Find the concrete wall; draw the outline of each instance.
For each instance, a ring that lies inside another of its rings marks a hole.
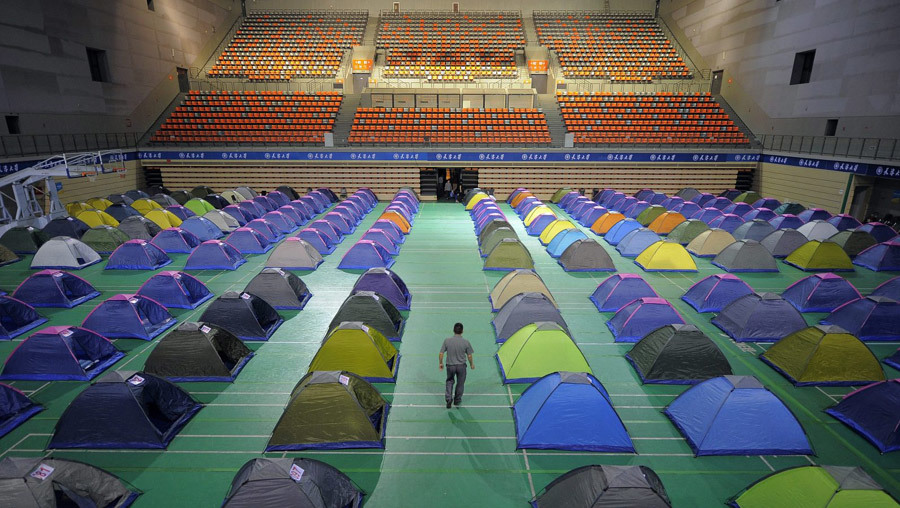
[[[471,10],[521,10],[524,17],[529,17],[532,10],[603,10],[603,2],[596,0],[570,0],[563,3],[557,3],[538,0],[501,0],[487,4],[470,0],[459,0],[460,11]],[[382,0],[363,2],[356,0],[329,0],[325,2],[317,2],[313,0],[247,0],[247,10],[270,9],[368,9],[371,16],[376,16],[380,10],[392,10],[393,0]],[[454,0],[400,0],[401,10],[451,10]],[[625,11],[654,10],[655,0],[610,0],[611,9]]]
[[[900,79],[900,38],[896,37],[900,3],[894,0],[843,1],[829,0],[662,0],[661,15],[686,47],[691,45],[710,69],[725,69],[722,94],[756,134],[783,134],[824,135],[826,119],[839,118],[837,136],[900,138],[900,95],[896,92]],[[795,53],[816,48],[815,60],[810,83],[789,86]]]
[[[156,93],[155,115],[159,114],[178,91],[176,67],[188,68],[205,62],[204,48],[222,37],[241,10],[239,0],[154,0],[155,11],[149,11],[146,0],[0,0],[0,111],[0,115],[19,114],[22,134],[139,131],[146,129],[151,112],[134,119],[133,114],[149,96]],[[111,82],[103,83],[92,81],[85,47],[106,50]],[[0,121],[0,134],[7,134],[6,123]]]

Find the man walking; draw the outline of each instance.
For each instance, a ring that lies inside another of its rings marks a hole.
[[[462,337],[463,327],[462,323],[456,323],[453,330],[454,335],[444,340],[439,356],[439,369],[444,370],[444,354],[447,353],[447,375],[445,395],[446,407],[450,408],[452,403],[460,406],[466,377],[466,357],[473,371],[475,369],[472,355],[474,351],[469,341]],[[454,379],[456,384],[454,393]]]

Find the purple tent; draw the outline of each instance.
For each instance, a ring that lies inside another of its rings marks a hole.
[[[857,230],[869,233],[880,243],[888,241],[897,236],[897,233],[894,229],[887,225],[879,222],[869,222],[858,227]]]
[[[401,244],[405,242],[405,237],[399,226],[392,221],[385,219],[378,219],[373,224],[372,228],[378,228],[389,232],[396,243]]]
[[[30,276],[21,283],[12,294],[14,298],[34,307],[54,307],[71,308],[100,295],[86,280],[64,271],[48,269],[40,271]]]
[[[279,206],[283,206],[292,200],[284,193],[278,190],[274,190],[265,195],[271,200],[275,202]]]
[[[900,271],[900,241],[892,240],[872,246],[859,253],[853,260],[853,264],[867,268],[874,271]]]
[[[285,234],[293,232],[297,230],[298,226],[292,219],[282,212],[276,211],[272,211],[265,214],[262,219],[267,221],[280,233]]]
[[[689,202],[685,202],[678,205],[673,206],[672,211],[680,213],[686,218],[690,218],[702,209],[700,206],[695,203]]]
[[[162,271],[147,280],[138,290],[136,294],[153,300],[168,308],[175,308],[194,309],[214,296],[200,280],[186,273],[177,271]]]
[[[732,233],[745,222],[739,215],[731,214],[724,214],[715,218],[708,222],[709,227],[722,229],[730,233]]]
[[[862,225],[854,216],[847,214],[839,214],[833,216],[826,221],[836,227],[840,232],[848,229],[853,229]]]
[[[232,246],[242,255],[251,254],[260,254],[265,253],[274,248],[275,244],[266,239],[266,237],[254,229],[246,227],[239,227],[226,238],[225,242]]]
[[[0,383],[0,437],[2,437],[27,420],[35,414],[43,410],[43,407],[33,402],[22,392],[8,385]]]
[[[411,305],[411,295],[407,287],[400,277],[395,273],[385,268],[370,268],[358,278],[351,292],[352,295],[359,291],[369,291],[377,293],[389,301],[399,310],[409,310]]]
[[[900,390],[900,379],[892,379],[871,384],[848,394],[836,405],[825,411],[842,422],[871,442],[882,454],[900,450]],[[885,499],[886,504],[890,504],[891,500]]]
[[[682,197],[676,196],[671,196],[660,202],[660,205],[670,211],[674,211],[675,207],[686,202]]]
[[[239,251],[232,246],[220,240],[209,240],[200,244],[188,258],[185,265],[185,270],[234,270],[238,267],[246,262]]]
[[[620,308],[610,320],[606,323],[615,338],[615,342],[636,342],[652,331],[665,325],[674,324],[684,324],[684,320],[665,298],[655,297],[644,297],[635,300]]]
[[[365,240],[372,241],[380,245],[389,255],[393,256],[399,254],[400,249],[399,245],[394,242],[388,232],[375,228],[370,228],[361,238],[361,240]]]
[[[266,212],[270,212],[276,209],[279,205],[278,203],[267,196],[260,195],[253,198],[252,197],[252,201],[256,203]]]
[[[681,298],[690,305],[698,312],[719,312],[735,300],[745,295],[753,293],[752,288],[740,278],[731,274],[715,274],[702,279],[690,287]]]
[[[198,237],[191,233],[180,228],[167,228],[156,235],[151,242],[151,243],[167,253],[191,253],[201,242]]]
[[[235,218],[240,226],[243,226],[252,219],[243,209],[236,205],[232,205],[225,206],[222,210],[230,215]]]
[[[883,296],[900,301],[900,276],[891,279],[883,283],[874,289],[870,295],[871,296]]]
[[[777,229],[796,229],[803,225],[804,221],[800,219],[796,216],[791,214],[784,214],[769,220],[770,224]]]
[[[690,199],[689,201],[698,205],[702,208],[703,207],[707,206],[707,203],[711,202],[717,198],[711,194],[707,193],[699,193]]]
[[[191,217],[183,221],[179,227],[183,230],[191,233],[197,237],[202,242],[222,238],[224,234],[221,229],[210,220],[205,217]]]
[[[329,212],[324,215],[323,219],[331,224],[344,235],[352,234],[355,230],[356,226],[348,222],[344,216],[336,212]]]
[[[612,275],[600,283],[589,298],[601,312],[613,312],[617,311],[627,304],[640,298],[649,297],[659,297],[654,289],[638,274],[626,273],[620,273]]]
[[[750,221],[756,219],[761,219],[767,221],[769,221],[777,216],[771,209],[765,208],[755,208],[755,209],[743,215],[742,218],[746,221]]]
[[[870,296],[851,301],[837,308],[819,322],[822,324],[840,326],[863,341],[895,341],[900,339],[900,302],[883,296]]]
[[[109,340],[94,331],[79,327],[69,326],[56,326],[46,328],[30,336],[17,346],[6,360],[0,380],[66,380],[89,381],[126,355],[117,349]]]
[[[264,236],[271,243],[276,243],[285,237],[272,223],[265,219],[260,218],[258,219],[254,219],[247,223],[246,227],[254,229]]]
[[[636,218],[643,211],[650,207],[650,203],[645,201],[638,201],[633,203],[621,212],[624,214],[626,218]]]
[[[809,222],[815,220],[827,220],[831,218],[832,214],[824,209],[816,208],[810,208],[799,213],[797,217],[805,222]]]
[[[775,342],[790,334],[807,327],[807,323],[801,314],[789,303],[780,296],[773,293],[751,293],[737,299],[728,305],[710,321],[737,342]]]
[[[742,216],[755,209],[753,207],[745,203],[733,203],[722,210],[726,214],[732,214]]]
[[[733,204],[732,200],[725,197],[720,196],[710,201],[703,206],[709,208],[714,208],[723,211],[729,206]]]
[[[346,252],[338,266],[339,269],[366,269],[379,267],[382,268],[390,268],[395,261],[391,255],[379,244],[375,242],[367,240],[359,240]]]
[[[709,225],[711,224],[713,220],[724,215],[722,211],[718,209],[710,207],[708,207],[699,211],[689,218],[697,219]]]
[[[832,273],[822,273],[809,276],[799,280],[785,289],[781,296],[801,312],[829,312],[846,303],[861,298],[860,294],[850,282],[843,278]]]
[[[752,204],[752,207],[756,209],[763,208],[767,209],[772,210],[781,206],[781,202],[774,198],[764,198],[759,199]]]
[[[653,190],[648,188],[644,188],[634,193],[634,197],[640,200],[647,200],[647,198],[655,194]]]
[[[196,216],[196,214],[190,209],[180,205],[171,205],[164,208],[170,212],[183,221],[190,217]],[[136,215],[134,214],[130,214],[127,216]],[[135,211],[139,216],[139,214],[135,209]]]
[[[313,228],[305,228],[295,235],[295,237],[300,238],[307,242],[311,245],[323,256],[334,252],[336,245],[332,239],[321,231]]]
[[[251,200],[245,200],[236,204],[246,215],[250,217],[250,220],[260,218],[264,215],[265,211],[260,205],[255,202]]]
[[[3,294],[0,298],[0,330],[0,340],[10,340],[48,321],[48,319],[42,316],[30,305],[20,300]]]
[[[550,212],[543,213],[534,218],[530,225],[526,227],[527,234],[531,236],[539,236],[549,224],[558,219],[558,217]]]
[[[164,251],[152,243],[145,240],[129,240],[121,245],[111,254],[105,267],[106,270],[118,269],[133,270],[156,270],[173,262]]]
[[[145,340],[151,340],[159,335],[176,323],[176,318],[171,315],[165,306],[146,296],[134,294],[119,294],[108,299],[97,306],[89,313],[82,323],[82,327],[92,330],[108,338],[133,338]]]

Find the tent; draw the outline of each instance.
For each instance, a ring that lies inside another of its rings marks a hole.
[[[687,187],[679,190],[676,194],[676,196],[681,198],[685,200],[691,200],[695,197],[701,194],[696,188]]]
[[[6,360],[0,379],[9,380],[66,380],[87,381],[97,376],[124,356],[109,340],[96,331],[75,326],[55,326],[45,328],[31,335],[18,345]]]
[[[280,268],[264,268],[244,287],[244,292],[252,294],[264,300],[276,310],[302,310],[312,296],[306,284],[298,277],[292,273]]]
[[[192,196],[199,197],[203,197],[216,192],[208,186],[201,185],[193,188],[190,192]]]
[[[717,228],[722,229],[731,233],[735,231],[740,226],[745,222],[740,216],[732,214],[725,214],[715,218],[708,223],[711,228]]]
[[[722,330],[737,342],[775,342],[790,334],[808,327],[801,313],[780,296],[773,293],[753,293],[740,297],[729,304],[711,320],[711,323]]]
[[[164,209],[155,209],[147,212],[144,217],[150,220],[162,229],[181,226],[183,221],[173,213]]]
[[[522,293],[530,292],[543,294],[555,307],[556,303],[540,276],[534,271],[530,269],[518,269],[510,272],[497,282],[488,297],[491,303],[493,312],[497,311],[505,305],[509,300]]]
[[[149,278],[138,290],[136,294],[153,300],[169,308],[175,308],[194,309],[214,296],[200,280],[184,272],[174,271],[162,271]]]
[[[623,213],[628,217],[627,210],[639,201],[637,198],[629,196],[612,202],[609,208]]]
[[[199,319],[200,321],[221,326],[241,339],[249,341],[264,341],[269,339],[284,321],[275,309],[262,298],[251,293],[228,291],[217,298],[209,305]]]
[[[720,210],[716,208],[708,207],[702,209],[690,217],[703,221],[712,227],[711,223],[715,219],[723,216],[725,214]]]
[[[390,232],[376,228],[370,228],[362,235],[361,240],[371,241],[382,247],[389,255],[394,256],[399,254],[400,250],[399,244],[394,242]],[[298,237],[304,237],[298,234]]]
[[[67,272],[56,270],[43,270],[30,276],[21,283],[12,294],[13,297],[34,307],[51,307],[72,308],[101,294],[89,283],[83,279]]]
[[[669,213],[667,209],[659,205],[651,205],[634,218],[646,227],[653,223],[661,215]]]
[[[870,296],[851,301],[837,308],[819,322],[822,324],[837,325],[845,329],[863,341],[896,341],[900,336],[900,302],[881,296]]]
[[[681,213],[685,217],[689,219],[695,215],[702,210],[701,206],[695,203],[691,202],[686,202],[677,205],[673,207],[671,211]]]
[[[747,203],[734,203],[722,210],[726,214],[731,214],[736,215],[742,217],[749,212],[755,209]]]
[[[809,276],[799,280],[786,288],[781,296],[801,312],[830,312],[848,302],[863,297],[850,282],[839,276],[832,273],[824,273]]]
[[[358,322],[342,322],[328,333],[309,365],[309,372],[341,370],[351,372],[370,382],[394,383],[396,379],[400,356],[395,346],[379,332],[363,323]]]
[[[118,225],[118,229],[126,234],[132,239],[150,240],[162,230],[156,223],[142,216],[134,216],[127,218]]]
[[[730,272],[778,272],[776,260],[762,244],[753,240],[739,240],[726,247],[713,259],[712,264]]]
[[[640,200],[636,201],[633,201],[626,207],[621,210],[626,217],[635,219],[647,209],[651,206],[648,202]],[[647,224],[641,224],[645,226]]]
[[[180,228],[169,228],[162,231],[154,237],[151,243],[166,253],[190,253],[201,243],[199,239],[191,233]]]
[[[244,464],[235,476],[221,508],[242,508],[306,506],[320,508],[359,508],[364,493],[352,483],[350,479],[336,468],[317,460],[306,458],[255,458]]]
[[[155,270],[171,263],[172,261],[164,251],[152,243],[145,240],[129,240],[117,248],[110,256],[105,267],[106,270],[118,269],[137,270]]]
[[[772,210],[781,206],[781,202],[774,198],[768,197],[762,197],[757,200],[751,204],[754,209],[758,209],[763,208],[767,209]]]
[[[632,231],[622,239],[616,247],[617,252],[624,257],[636,257],[648,247],[653,244],[662,240],[658,234],[647,228],[640,228]]]
[[[679,244],[669,241],[660,241],[650,246],[641,253],[635,260],[635,264],[647,271],[667,271],[696,272],[697,268],[695,263],[685,248]]]
[[[878,360],[865,344],[839,326],[818,325],[802,329],[787,336],[774,344],[760,356],[761,360],[768,364],[797,386],[820,385],[862,385],[886,379]]]
[[[346,252],[338,266],[339,269],[356,269],[365,270],[376,267],[385,268],[389,268],[395,263],[393,257],[378,243],[368,240],[359,240]]]
[[[725,356],[712,340],[694,326],[687,324],[669,324],[656,329],[644,336],[625,356],[637,373],[643,383],[674,384],[695,384],[711,378],[732,374],[732,370]]]
[[[242,227],[236,229],[226,238],[225,242],[232,246],[242,255],[251,254],[262,254],[267,252],[274,248],[275,244],[271,243],[259,232],[251,228]]]
[[[643,227],[640,223],[633,219],[626,218],[620,221],[619,221],[610,228],[604,236],[604,240],[611,245],[616,246],[630,232]]]
[[[395,306],[386,298],[374,292],[368,291],[357,291],[346,298],[336,313],[328,327],[329,331],[334,330],[343,322],[361,322],[374,329],[392,341],[399,341],[402,335],[404,326],[404,319]]]
[[[33,257],[30,267],[34,269],[66,269],[79,270],[102,261],[100,255],[81,241],[70,237],[61,236],[50,239],[41,246]]]
[[[747,239],[759,242],[775,231],[775,228],[765,220],[761,219],[754,219],[745,222],[739,226],[732,232],[732,236],[737,240]]]
[[[539,239],[542,245],[548,245],[553,238],[564,230],[569,229],[576,229],[576,226],[571,222],[567,220],[556,220],[548,225],[542,232],[539,237]]]
[[[323,235],[327,237],[332,244],[340,243],[343,239],[343,235],[339,231],[335,229],[333,225],[327,221],[321,220],[315,220],[308,224],[308,229],[314,229],[318,231]],[[267,235],[270,239],[270,241],[278,241],[273,239],[271,235]],[[262,226],[262,223],[256,223],[261,226]],[[251,226],[249,222],[247,226]]]
[[[522,327],[503,342],[495,356],[498,362],[503,383],[531,383],[550,373],[563,371],[591,373],[591,368],[580,349],[564,328],[555,322],[537,321]]]
[[[743,203],[752,204],[763,198],[758,192],[752,191],[745,191],[736,196],[733,200],[736,203]]]
[[[20,255],[27,254],[34,254],[40,247],[45,242],[49,240],[48,236],[40,230],[30,226],[15,226],[5,231],[0,239],[0,243],[16,254]]]
[[[245,199],[249,200],[257,196],[257,192],[251,188],[247,186],[239,186],[234,189],[234,193],[235,192],[240,195]]]
[[[238,202],[237,205],[251,220],[261,218],[265,214],[265,210],[260,205],[253,201],[249,200]],[[312,206],[316,206],[316,213],[320,212],[316,203],[308,202]],[[314,201],[310,197],[310,201]]]
[[[786,202],[773,209],[773,212],[780,215],[785,215],[789,214],[794,215],[798,214],[807,209],[798,203]]]
[[[771,209],[762,207],[764,208],[756,208],[745,214],[741,216],[745,221],[749,221],[753,220],[758,219],[764,220],[768,222],[778,216]]]
[[[668,197],[662,200],[659,204],[664,207],[668,210],[672,211],[675,206],[685,203],[685,200],[677,195],[675,196]]]
[[[854,229],[862,225],[856,218],[848,214],[839,214],[833,216],[826,221],[836,227],[840,231],[844,231],[850,229]]]
[[[719,455],[815,455],[802,427],[786,405],[752,376],[723,376],[707,380],[688,389],[669,404],[664,411],[685,438],[696,456]]]
[[[881,296],[890,298],[896,300],[900,300],[900,276],[898,276],[886,281],[875,288],[870,294],[870,296]]]
[[[46,456],[44,457],[8,457],[0,462],[0,482],[4,487],[0,497],[0,505],[12,508],[52,507],[85,507],[124,508],[131,505],[141,492],[105,470],[77,461]]]
[[[378,219],[388,220],[394,223],[399,227],[403,234],[409,234],[411,226],[409,222],[399,213],[396,211],[384,211]]]
[[[480,192],[470,197],[466,203],[465,210],[471,210],[478,203],[483,200],[490,199],[487,193]],[[514,206],[519,203],[517,202],[511,203]]]
[[[507,228],[512,229],[511,224],[506,220],[497,218],[486,221],[480,231],[477,232],[478,238],[477,239],[479,246],[496,230],[502,228]]]
[[[587,239],[587,236],[578,229],[568,229],[556,235],[547,246],[547,250],[549,255],[554,258],[559,258],[570,245],[579,240]]]
[[[357,292],[367,291],[374,292],[386,299],[398,310],[410,310],[411,302],[411,295],[406,285],[403,281],[396,273],[384,268],[370,268],[358,278],[351,291],[351,295]]]
[[[486,270],[497,270],[502,271],[520,269],[534,269],[534,263],[530,253],[526,247],[517,239],[508,238],[502,240],[490,251],[485,259],[483,269]]]
[[[823,209],[817,208],[809,208],[797,214],[797,217],[806,222],[822,220],[820,221],[826,221],[832,217],[831,213]]]
[[[872,235],[879,243],[888,241],[897,236],[897,232],[894,229],[887,225],[879,222],[870,222],[862,225],[855,229],[859,231],[866,232]]]
[[[356,228],[352,223],[348,222],[344,216],[336,212],[328,212],[323,216],[323,220],[330,222],[342,235],[348,235],[354,233]],[[272,216],[266,213],[267,218]],[[272,213],[281,213],[279,212],[269,212]]]
[[[284,451],[312,449],[384,448],[385,428],[389,404],[371,384],[353,373],[344,371],[314,371],[304,376],[293,389],[284,411],[273,431],[265,451]]]
[[[233,382],[245,365],[255,354],[234,335],[226,329],[211,323],[195,322],[184,322],[160,340],[145,361],[144,372],[174,382],[216,381],[223,382]]]
[[[83,211],[77,214],[75,217],[90,227],[94,227],[100,225],[108,225],[116,227],[120,223],[110,215],[102,211],[92,209]]]
[[[314,228],[304,228],[294,236],[305,241],[314,247],[318,253],[322,256],[332,253],[336,248],[336,244],[331,237]],[[266,239],[257,232],[249,228],[243,228],[253,232],[263,240]],[[374,231],[371,228],[369,232]],[[273,248],[275,244],[271,244]],[[377,231],[384,231],[382,230],[374,230]]]
[[[531,210],[529,210],[523,219],[524,226],[529,226],[539,215],[546,214],[554,214],[553,210],[549,206],[545,205],[534,206]]]
[[[82,326],[98,333],[108,338],[132,338],[146,340],[151,340],[176,324],[176,320],[163,305],[148,297],[135,294],[119,294],[108,299],[94,308],[83,321]]]
[[[313,246],[300,238],[294,237],[290,237],[280,244],[270,253],[265,266],[278,268],[298,270],[314,270],[323,262],[323,258]]]
[[[81,241],[86,245],[99,254],[110,254],[121,245],[129,240],[129,236],[119,229],[106,225],[102,225],[90,229],[81,237]]]
[[[12,297],[5,295],[0,295],[0,340],[10,340],[48,321],[48,319],[40,315],[31,305]]]
[[[551,203],[559,203],[562,198],[568,194],[575,191],[571,188],[567,187],[563,187],[558,190],[552,195],[550,199]],[[515,193],[510,195],[510,198],[513,198]]]
[[[814,240],[823,241],[833,236],[839,232],[834,226],[822,220],[813,220],[798,227],[797,230],[811,241]]]
[[[185,264],[184,270],[234,270],[238,267],[246,262],[239,251],[230,245],[220,240],[208,240],[200,244],[190,255]]]
[[[65,205],[66,210],[68,214],[72,216],[76,216],[77,214],[87,210],[93,210],[94,208],[86,202],[70,202]]]
[[[534,497],[531,502],[532,508],[603,507],[638,508],[670,508],[671,504],[662,482],[653,470],[646,466],[586,465],[572,470],[556,478]]]
[[[129,204],[136,210],[145,216],[152,210],[158,210],[163,208],[161,205],[150,199],[146,198],[135,200]],[[183,205],[185,203],[179,203]],[[177,196],[175,199],[177,200]]]
[[[659,297],[654,289],[638,274],[620,273],[612,275],[600,283],[589,298],[600,312],[614,312],[634,300],[646,297]]]
[[[80,239],[83,235],[90,227],[82,221],[76,218],[70,217],[61,217],[49,221],[42,229],[43,233],[49,238],[53,238],[59,236],[66,236],[77,239]]]
[[[780,258],[784,258],[808,242],[807,238],[802,234],[793,229],[778,229],[764,238],[760,242],[773,257]]]
[[[867,268],[874,271],[896,271],[900,270],[900,240],[892,240],[871,247],[859,253],[853,261],[853,264]]]
[[[674,227],[669,233],[667,237],[668,241],[678,243],[682,245],[687,245],[701,233],[710,229],[707,224],[697,219],[688,219]]]
[[[891,356],[887,357],[883,360],[885,364],[890,366],[897,370],[900,370],[900,347],[898,350],[894,352]]]
[[[191,210],[195,215],[200,216],[204,216],[207,212],[217,209],[204,199],[199,197],[195,197],[185,202],[183,206]]]
[[[540,321],[554,322],[568,332],[568,327],[561,315],[554,301],[542,293],[532,292],[518,293],[506,302],[493,318],[492,323],[498,343],[504,342],[524,326]]]
[[[788,228],[793,229],[797,229],[805,224],[803,221],[794,215],[788,214],[783,214],[769,220],[770,224],[777,229],[784,229]]]
[[[6,247],[0,244],[0,266],[3,266],[17,262],[21,260],[15,253]]]
[[[635,453],[634,447],[625,427],[612,405],[609,395],[601,383],[590,373],[558,372],[547,375],[530,385],[514,404],[513,411],[516,428],[517,449],[546,449],[606,452]]]
[[[43,410],[43,407],[35,403],[19,390],[8,385],[0,383],[0,437],[2,437],[27,420],[35,414]],[[4,497],[0,494],[0,502]]]
[[[608,210],[604,207],[597,205],[589,208],[582,214],[578,220],[581,225],[585,227],[589,228],[601,217],[608,213]]]
[[[838,244],[846,253],[851,259],[855,257],[864,250],[878,244],[875,238],[869,233],[856,229],[850,229],[841,231],[828,239],[827,241]]]
[[[278,208],[276,211],[281,213],[292,221],[299,227],[305,225],[308,221],[305,214],[300,211],[296,208],[288,204],[289,205],[284,205]]]
[[[534,219],[526,228],[526,233],[530,236],[540,236],[546,227],[559,219],[554,213],[543,213],[537,215]]]
[[[181,229],[190,232],[198,238],[202,242],[219,239],[224,236],[222,230],[206,217],[191,217],[187,219],[180,224]],[[252,227],[253,220],[247,227]]]
[[[496,227],[488,235],[479,235],[479,250],[482,257],[486,257],[493,248],[504,239],[509,238],[518,240],[518,237],[511,227]]]
[[[178,205],[165,206],[165,210],[175,215],[179,219],[183,221],[192,216],[197,216],[194,212],[184,206]]]
[[[124,193],[126,196],[134,200],[144,198],[148,198],[151,196],[146,192],[139,189],[132,189]]]
[[[687,250],[698,257],[711,257],[718,256],[730,246],[743,244],[736,244],[733,236],[725,230],[719,229],[710,229],[699,233],[687,246]]]
[[[735,300],[743,296],[753,293],[753,289],[745,282],[737,276],[729,274],[714,274],[700,280],[689,288],[681,298],[690,305],[698,312],[719,312]]]
[[[598,218],[591,226],[591,230],[598,235],[606,235],[612,227],[617,223],[625,219],[624,215],[618,212],[613,211],[609,211]]]
[[[871,442],[882,454],[900,450],[900,379],[893,379],[872,384],[859,389],[848,394],[835,406],[825,411],[842,422]]]
[[[47,447],[51,449],[77,448],[98,449],[164,449],[182,428],[203,406],[186,391],[170,382],[144,372],[114,371],[105,375],[75,397],[57,421],[54,433]]]
[[[649,224],[648,228],[660,235],[668,235],[678,225],[686,221],[685,217],[680,212],[668,212],[668,211],[661,214],[657,217]]]
[[[220,210],[213,210],[203,215],[202,218],[209,221],[222,232],[231,232],[242,226],[239,221],[235,217],[224,211]],[[188,217],[186,220],[191,218]]]
[[[170,197],[182,205],[194,197],[191,193],[186,190],[181,189],[171,192]]]
[[[684,324],[684,320],[669,302],[663,298],[657,297],[644,297],[632,301],[620,308],[606,323],[613,335],[616,342],[637,342],[650,332],[662,326],[672,324]]]
[[[155,201],[164,207],[178,205],[180,206],[180,203],[171,196],[171,195],[163,193],[158,193],[151,196],[151,199]]]
[[[87,200],[86,203],[93,208],[99,210],[104,210],[108,207],[115,203],[109,199],[98,197],[94,197]],[[120,194],[118,195],[111,195],[114,197],[118,197],[116,203],[126,203],[133,202],[132,198]]]
[[[299,198],[299,194],[297,192],[293,187],[286,185],[280,185],[274,191],[282,194],[289,200],[291,200]],[[222,194],[224,195],[224,191]]]
[[[850,507],[897,508],[900,504],[894,499],[860,467],[856,467],[807,465],[789,468],[774,472],[753,483],[729,501],[728,505],[737,508],[807,508]]]

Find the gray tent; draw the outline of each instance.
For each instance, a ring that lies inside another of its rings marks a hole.
[[[773,257],[779,258],[783,258],[789,255],[795,250],[808,242],[807,238],[801,233],[794,229],[788,228],[777,230],[770,234],[762,240],[760,242],[769,252]]]
[[[151,240],[163,229],[156,223],[142,216],[132,216],[119,223],[118,229],[128,235],[130,239]]]
[[[275,309],[289,309],[300,310],[306,305],[311,295],[305,283],[298,277],[292,273],[280,268],[265,268],[251,280],[244,289],[245,292],[253,294],[263,299]]]
[[[570,335],[567,324],[561,315],[554,302],[541,293],[535,292],[528,292],[518,294],[505,303],[497,313],[492,322],[498,342],[503,342],[524,326],[541,321],[550,321],[558,324]]]
[[[811,241],[813,240],[824,241],[833,236],[839,232],[837,228],[831,224],[823,220],[814,220],[806,223],[796,229]]]
[[[128,506],[142,493],[105,470],[78,461],[49,457],[6,457],[0,464],[0,506],[7,508],[29,508],[67,506],[115,508],[123,508]]]
[[[130,239],[128,235],[119,229],[108,225],[100,225],[90,229],[82,236],[81,241],[100,254],[110,254],[120,245],[126,242]]]
[[[173,191],[169,196],[179,204],[183,206],[186,202],[195,197],[189,192],[184,189]]]
[[[487,257],[487,256],[495,246],[503,240],[508,238],[518,240],[518,235],[509,227],[498,227],[491,230],[493,231],[480,242],[480,252],[482,257]]]
[[[253,356],[253,352],[242,343],[239,338],[226,329],[211,323],[184,322],[160,340],[147,359],[144,368],[145,372],[177,382],[206,381],[223,381],[232,382],[249,359]]]
[[[753,240],[739,240],[728,246],[715,257],[712,264],[730,272],[777,272],[778,268],[775,259],[761,243]]]
[[[231,232],[241,226],[235,217],[219,209],[210,211],[203,215],[203,217],[209,220],[219,228],[222,232]]]
[[[240,186],[233,190],[245,198],[243,199],[249,200],[257,196],[259,194],[249,187],[245,186]]]
[[[565,271],[614,271],[615,267],[611,258],[604,248],[597,242],[592,239],[580,239],[569,245],[559,258],[558,263],[563,267]]]
[[[715,377],[732,374],[732,370],[725,356],[714,342],[694,325],[686,324],[668,324],[648,333],[626,354],[626,358],[636,370],[642,383],[681,384],[695,384],[701,381]]]
[[[342,322],[361,322],[381,333],[386,338],[393,341],[399,341],[403,331],[404,323],[403,317],[392,303],[375,292],[367,291],[360,291],[353,294],[344,300],[328,327],[329,333],[339,326]]]
[[[754,219],[738,226],[732,233],[732,236],[737,240],[749,239],[750,240],[761,241],[770,234],[775,231],[774,227],[766,221],[761,219]]]
[[[323,258],[313,245],[297,237],[290,237],[277,246],[270,254],[265,266],[277,268],[301,270],[313,270],[323,262]]]
[[[667,236],[668,241],[676,242],[682,245],[687,245],[697,236],[705,231],[710,229],[706,223],[698,219],[688,219],[674,227]]]
[[[267,340],[284,321],[275,309],[260,297],[246,292],[238,293],[233,291],[229,291],[220,296],[209,305],[199,319],[201,321],[215,324],[224,328],[243,340]]]
[[[676,196],[681,198],[686,201],[690,201],[690,200],[701,192],[694,188],[686,187],[688,188],[683,188],[676,193]]]
[[[501,219],[492,219],[485,225],[481,231],[478,236],[478,242],[481,246],[491,233],[498,228],[505,227],[510,228],[512,227],[508,221]]]
[[[854,229],[850,229],[838,232],[827,240],[836,243],[842,247],[849,257],[853,258],[864,250],[879,243],[875,237],[868,232]]]
[[[151,199],[159,204],[164,207],[180,205],[180,203],[176,200],[170,196],[166,194],[161,193],[153,195]]]
[[[611,507],[622,508],[670,508],[671,504],[661,480],[651,468],[642,466],[589,465],[574,469],[558,477],[547,485],[531,502],[535,508]]]
[[[236,474],[223,504],[222,508],[306,507],[313,508],[358,508],[364,495],[346,475],[328,464],[308,458],[255,458],[247,462]]]
[[[0,244],[5,246],[18,255],[29,254],[34,254],[49,237],[40,230],[30,226],[16,226],[7,230],[0,238]]]
[[[65,236],[60,236],[51,239],[42,245],[33,258],[31,264],[31,269],[81,269],[99,262],[102,258],[91,247],[76,239]]]

